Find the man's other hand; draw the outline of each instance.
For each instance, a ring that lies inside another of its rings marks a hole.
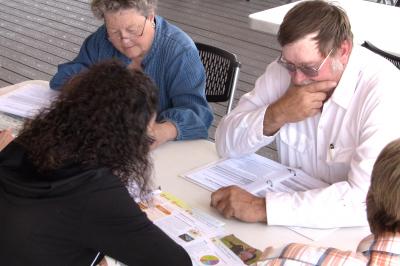
[[[266,222],[266,203],[265,198],[257,197],[246,191],[236,186],[228,186],[220,189],[212,193],[211,198],[211,206],[215,208],[226,218],[231,218],[233,217],[246,222]]]

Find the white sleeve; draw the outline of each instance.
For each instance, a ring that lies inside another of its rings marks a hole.
[[[269,105],[281,97],[288,86],[290,80],[288,75],[276,62],[272,62],[267,68],[264,74],[257,79],[254,90],[242,96],[236,108],[228,115],[221,120],[216,131],[216,146],[218,154],[222,157],[237,157],[256,152],[257,150],[273,141],[277,133],[273,136],[263,136],[263,122],[265,112]]]
[[[400,80],[394,81],[393,77],[379,84],[379,88],[370,92],[365,102],[358,111],[359,116],[353,124],[357,126],[356,138],[357,142],[350,160],[350,168],[347,177],[325,188],[293,193],[266,193],[267,224],[273,225],[300,226],[318,228],[347,227],[352,226],[364,226],[368,225],[366,217],[366,195],[369,188],[372,169],[376,159],[383,148],[391,141],[400,137],[400,124],[393,116],[400,113],[400,106],[398,102],[400,91],[395,89],[394,84],[399,84]]]

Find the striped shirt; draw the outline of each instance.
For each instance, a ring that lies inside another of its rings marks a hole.
[[[393,266],[400,266],[400,233],[394,234],[390,232],[376,238],[372,235],[365,238],[360,242],[357,252],[349,251],[343,251],[333,248],[316,247],[303,244],[293,243],[285,247],[278,257],[268,257],[264,260],[257,263],[256,266],[286,266],[297,265],[295,266],[330,265],[357,266],[374,265],[384,266],[388,265]]]

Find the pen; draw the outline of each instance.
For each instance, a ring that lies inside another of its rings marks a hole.
[[[332,142],[329,146],[330,161],[331,160],[333,160],[334,150],[334,145]]]
[[[296,174],[296,170],[291,168],[287,168],[287,169],[289,172],[290,173],[294,174],[292,175],[294,176],[298,175]]]

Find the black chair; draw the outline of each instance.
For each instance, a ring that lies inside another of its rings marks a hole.
[[[361,45],[364,47],[382,56],[391,62],[398,68],[400,69],[400,57],[393,55],[378,48],[371,44],[370,42],[366,41]]]
[[[206,97],[208,102],[223,102],[228,101],[228,104],[226,114],[231,111],[234,95],[241,65],[236,55],[225,50],[209,45],[200,43],[196,43],[197,48],[206,72]]]
[[[400,7],[400,0],[397,0],[395,4],[396,7]]]

